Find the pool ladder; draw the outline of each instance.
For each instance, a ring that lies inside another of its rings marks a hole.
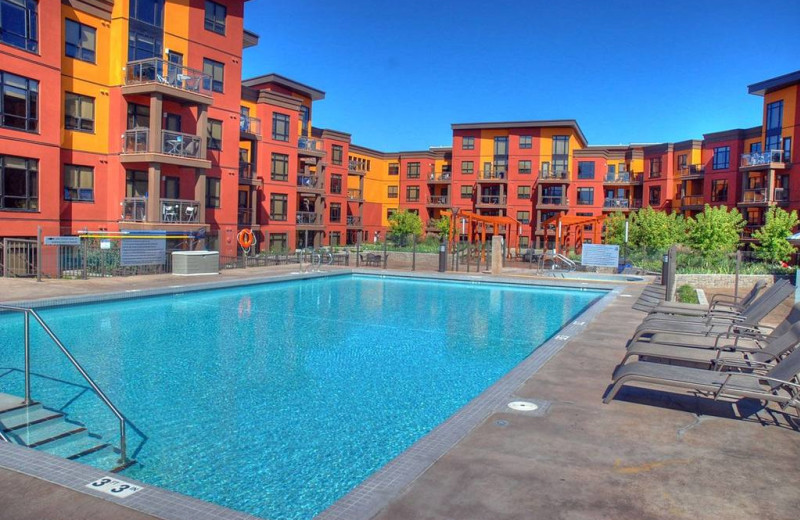
[[[22,445],[47,451],[71,459],[76,459],[101,452],[110,450],[119,455],[111,471],[123,470],[134,462],[127,457],[127,448],[126,419],[36,311],[30,308],[0,305],[0,311],[19,313],[23,315],[24,339],[24,397],[20,402],[18,397],[0,393],[0,439],[9,442],[13,440]],[[60,350],[118,421],[120,445],[118,450],[89,432],[79,424],[67,421],[64,414],[44,407],[31,399],[30,324],[31,316]]]
[[[566,256],[554,251],[547,251],[540,256],[538,270],[540,275],[544,270],[544,264],[547,260],[551,260],[551,270],[555,270],[558,263],[565,265],[564,271],[571,272],[576,270],[578,264]]]

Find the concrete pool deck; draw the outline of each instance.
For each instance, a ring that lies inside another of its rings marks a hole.
[[[632,283],[556,355],[514,392],[518,399],[549,403],[546,414],[527,415],[523,412],[498,411],[490,416],[430,467],[398,497],[392,499],[376,518],[482,519],[553,518],[563,519],[678,518],[794,518],[800,503],[794,484],[800,453],[800,438],[796,423],[779,412],[742,406],[748,414],[744,420],[731,418],[736,409],[729,404],[683,394],[627,388],[609,406],[601,403],[614,366],[621,359],[625,343],[645,314],[630,309],[644,285]],[[114,518],[149,519],[153,517],[89,495],[6,469],[0,469],[0,506],[17,518]],[[44,281],[0,279],[0,300],[9,301],[182,285],[226,279],[248,278],[297,271],[295,266],[284,269],[262,268],[228,271],[217,277],[178,278],[170,275],[81,281]],[[785,306],[770,317],[776,322],[789,310]]]

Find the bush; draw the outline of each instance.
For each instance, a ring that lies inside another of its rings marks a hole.
[[[770,207],[767,212],[764,226],[754,232],[752,237],[759,242],[751,244],[757,257],[763,260],[778,263],[788,261],[794,251],[794,246],[788,242],[788,237],[792,234],[792,230],[800,223],[795,209],[790,213],[778,207]]]
[[[683,285],[678,288],[676,292],[677,300],[682,303],[699,303],[696,291],[692,286],[688,285]]]
[[[686,226],[683,218],[673,213],[669,214],[647,207],[634,213],[631,218],[629,228],[629,242],[632,246],[659,250],[663,250],[675,244],[684,243],[686,238]]]
[[[727,206],[712,207],[706,203],[703,212],[697,215],[695,219],[690,218],[687,222],[688,231],[685,242],[701,255],[706,258],[716,258],[736,251],[745,222],[740,212],[735,209],[728,210]]]

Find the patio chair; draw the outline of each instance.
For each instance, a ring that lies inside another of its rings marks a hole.
[[[715,310],[739,312],[754,301],[765,286],[766,282],[762,280],[758,280],[751,290],[741,298],[734,295],[717,294],[712,297],[708,305],[674,302],[662,302],[653,309],[650,313],[663,313],[687,315],[703,315]]]
[[[617,367],[612,377],[612,384],[602,401],[606,404],[613,400],[621,388],[631,383],[641,383],[686,389],[711,395],[716,400],[721,397],[736,399],[749,398],[767,402],[778,402],[783,410],[791,405],[800,413],[800,386],[796,380],[800,371],[800,348],[795,350],[764,373],[709,370],[641,361],[635,362]]]

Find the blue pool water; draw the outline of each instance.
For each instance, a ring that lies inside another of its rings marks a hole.
[[[139,464],[125,471],[124,475],[252,514],[272,518],[309,518],[319,513],[491,385],[604,292],[354,276],[335,277],[46,309],[42,316],[136,428],[128,442]],[[37,328],[32,326],[33,352],[33,395],[49,407],[61,409],[93,431],[116,441],[116,422]],[[0,391],[22,395],[20,317],[0,315]]]

